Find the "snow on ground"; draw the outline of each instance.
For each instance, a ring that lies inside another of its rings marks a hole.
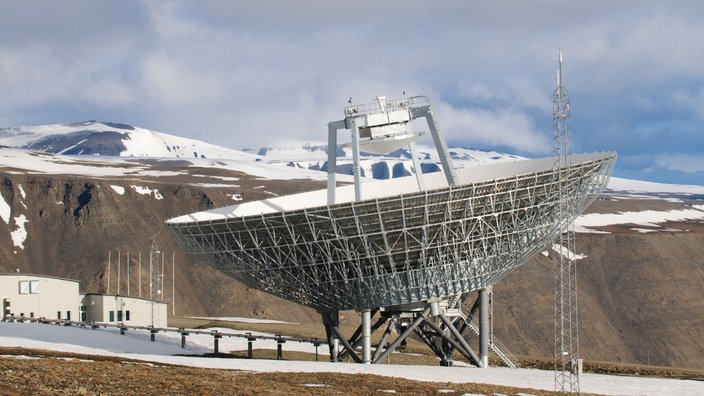
[[[11,217],[11,208],[9,204],[5,201],[4,197],[0,194],[0,218],[8,225]]]
[[[593,227],[606,226],[621,224],[630,224],[639,225],[647,227],[659,227],[659,224],[671,221],[698,220],[704,220],[704,211],[701,205],[694,205],[691,209],[687,209],[663,211],[650,210],[635,212],[630,211],[617,213],[603,214],[597,213],[587,214],[579,216],[575,222],[575,232],[589,233],[594,232]]]
[[[158,200],[162,200],[164,198],[163,197],[160,192],[156,189],[152,189],[148,187],[132,185],[130,187],[139,194],[142,195],[147,195],[151,196],[153,194],[154,198]]]
[[[25,225],[28,221],[28,220],[24,214],[22,214],[14,218],[14,221],[17,228],[11,232],[11,236],[15,247],[19,247],[20,249],[24,249],[24,243],[28,235],[26,230]]]
[[[704,185],[688,185],[674,184],[658,183],[611,177],[608,184],[607,192],[618,192],[639,193],[658,194],[656,193],[669,194],[674,194],[695,195],[704,194]]]
[[[567,248],[558,244],[553,244],[552,246],[552,250],[569,260],[578,260],[586,258],[588,256],[581,254],[577,254],[573,252]],[[545,252],[544,256],[548,256],[548,252]]]
[[[187,175],[188,171],[180,169],[176,171],[166,170],[155,170],[152,165],[140,163],[137,159],[129,157],[89,156],[64,156],[4,147],[0,147],[0,168],[17,169],[17,171],[4,170],[8,173],[27,173],[81,175],[93,177],[127,177],[135,179],[141,176],[162,177]],[[298,179],[327,180],[327,173],[258,162],[253,159],[227,159],[191,158],[186,160],[192,167],[223,169],[238,171],[268,180],[291,180]],[[150,158],[157,161],[173,161],[173,158]],[[351,177],[340,176],[339,181],[352,181]],[[0,211],[4,208],[0,202]],[[234,178],[223,179],[229,180]]]
[[[221,321],[230,322],[251,323],[280,324],[293,324],[295,323],[276,320],[266,319],[249,318],[239,317],[193,317],[191,318],[198,319],[214,320]]]
[[[424,381],[461,383],[468,382],[483,383],[537,389],[554,390],[554,372],[531,369],[488,368],[391,365],[366,365],[346,363],[234,359],[228,359],[174,356],[176,354],[200,354],[212,351],[213,337],[207,334],[187,336],[186,351],[180,348],[180,335],[176,333],[157,333],[155,342],[149,341],[149,331],[129,330],[123,336],[115,329],[95,329],[28,323],[0,323],[0,346],[44,349],[87,354],[117,356],[151,362],[220,369],[232,369],[259,372],[314,372],[362,373]],[[657,378],[628,377],[608,375],[584,374],[580,377],[581,392],[618,395],[651,395],[674,394],[689,395],[704,394],[704,383],[698,381]],[[223,337],[219,343],[220,351],[246,350],[246,338]],[[289,342],[283,345],[283,354],[293,349],[311,352],[312,346],[308,344]],[[255,341],[255,348],[276,348],[276,341]],[[325,359],[326,346],[321,346],[321,360]],[[231,329],[217,329],[233,333]]]
[[[125,188],[121,186],[115,185],[111,185],[111,187],[114,191],[120,195],[124,195],[125,191]]]

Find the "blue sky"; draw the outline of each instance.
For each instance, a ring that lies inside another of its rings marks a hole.
[[[538,157],[551,154],[552,104],[558,48],[564,55],[563,77],[571,98],[574,152],[617,151],[620,156],[614,176],[663,182],[704,184],[704,22],[704,1],[608,1],[568,2],[555,0],[521,1],[356,1],[352,2],[286,1],[94,1],[0,1],[0,127],[95,120],[126,123],[234,148],[254,147],[296,140],[326,141],[326,123],[343,117],[342,110],[351,95],[358,104],[371,101],[375,96],[399,97],[404,90],[410,95],[429,95],[450,144]]]

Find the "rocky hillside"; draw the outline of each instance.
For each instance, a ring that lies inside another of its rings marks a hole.
[[[117,293],[118,254],[121,260],[120,293],[127,294],[127,254],[130,260],[130,294],[138,296],[140,259],[141,263],[142,297],[148,293],[150,236],[155,236],[164,261],[165,300],[172,301],[172,265],[175,261],[175,305],[177,315],[231,315],[263,317],[281,317],[288,320],[304,321],[317,319],[310,310],[246,288],[235,281],[184,254],[164,226],[165,219],[178,215],[234,203],[233,199],[261,199],[302,189],[307,190],[323,188],[322,182],[307,180],[285,181],[265,180],[235,171],[193,167],[184,172],[184,165],[175,161],[149,165],[147,170],[134,170],[134,176],[98,177],[17,173],[6,169],[2,172],[0,211],[7,210],[0,222],[0,272],[21,272],[52,275],[80,280],[84,292],[108,292],[108,261],[110,256],[110,293]]]
[[[309,309],[248,288],[184,254],[164,226],[165,219],[195,211],[306,190],[324,188],[324,178],[265,177],[234,170],[222,162],[216,167],[175,160],[131,160],[118,163],[64,159],[55,162],[56,170],[50,173],[24,169],[38,154],[25,157],[13,152],[18,166],[7,164],[2,168],[0,191],[0,270],[53,275],[80,280],[82,292],[107,292],[109,254],[110,258],[110,293],[117,293],[117,262],[120,255],[120,294],[127,294],[127,254],[130,261],[130,295],[139,294],[138,272],[141,253],[142,296],[146,296],[150,239],[154,234],[165,262],[165,300],[174,301],[176,315],[258,317],[300,322],[318,322],[318,315]],[[589,233],[578,233],[577,253],[587,256],[579,261],[579,287],[581,355],[586,359],[697,368],[704,368],[704,304],[701,289],[704,279],[704,224],[701,218],[673,220],[644,226],[625,222],[592,226]],[[494,333],[517,354],[548,356],[553,354],[553,281],[550,260],[540,254],[495,287]],[[589,209],[593,213],[648,212],[668,213],[701,207],[701,201],[655,197],[606,195]],[[175,264],[175,297],[171,293],[172,259]],[[355,320],[355,313],[348,313],[349,320]]]
[[[578,294],[581,352],[583,359],[695,368],[704,368],[704,302],[702,290],[704,283],[704,220],[697,220],[664,222],[645,231],[635,224],[621,224],[596,227],[601,233],[578,233],[576,242],[578,253],[587,256],[578,261]],[[553,274],[551,260],[539,254],[535,259],[515,271],[495,288],[494,327],[496,335],[516,353],[530,355],[553,355]],[[621,200],[601,199],[592,205],[590,212],[614,213],[637,210],[654,212],[688,210],[690,203],[670,203],[659,200]]]

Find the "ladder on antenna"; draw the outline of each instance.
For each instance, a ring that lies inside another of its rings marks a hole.
[[[553,97],[553,174],[558,187],[557,221],[565,222],[557,236],[553,246],[552,260],[554,269],[554,304],[555,325],[554,352],[555,390],[563,392],[580,392],[579,378],[580,370],[577,301],[575,247],[575,238],[573,221],[566,221],[573,218],[576,198],[570,194],[567,184],[570,179],[570,171],[572,163],[572,140],[569,95],[562,83],[562,55],[560,51],[557,75],[557,85]]]

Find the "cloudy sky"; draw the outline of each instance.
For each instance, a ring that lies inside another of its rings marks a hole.
[[[558,48],[564,53],[563,82],[570,93],[574,152],[615,150],[619,155],[615,176],[666,182],[704,184],[704,2],[698,1],[472,1],[235,1],[223,0],[181,1],[66,1],[0,0],[0,127],[94,120],[120,122],[234,148],[256,147],[294,140],[326,141],[326,122],[343,118],[342,109],[351,95],[356,103],[370,102],[375,96],[429,95],[450,144],[538,157],[552,153],[552,95],[555,86]]]

